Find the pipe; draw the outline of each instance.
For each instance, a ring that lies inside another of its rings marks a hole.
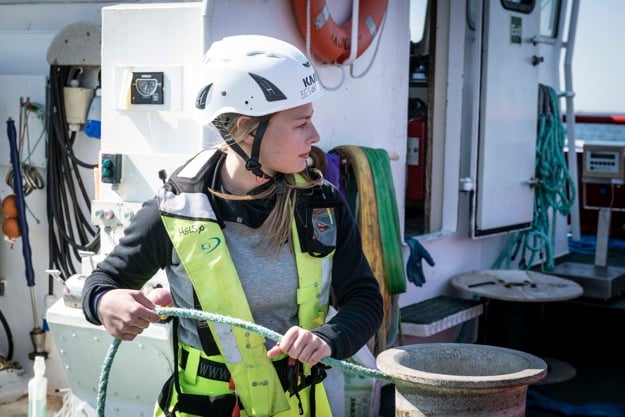
[[[202,56],[207,52],[213,41],[212,33],[210,29],[214,14],[214,0],[203,0],[202,7]],[[212,137],[211,130],[205,126],[201,126],[200,129],[201,142],[203,147],[208,143]],[[201,63],[201,58],[197,61]]]
[[[577,185],[578,181],[577,158],[575,140],[575,124],[574,101],[574,96],[572,74],[572,63],[579,10],[579,0],[572,0],[571,13],[564,64],[565,85],[566,97],[566,118],[567,132],[568,164],[569,174],[573,184]],[[579,200],[576,195],[570,210],[572,239],[575,241],[579,241],[581,237],[580,226],[580,215]]]
[[[202,23],[203,21],[202,30],[203,48],[202,52],[204,55],[209,48],[213,41],[211,33],[209,27],[213,17],[214,4],[214,0],[203,0],[202,9]]]

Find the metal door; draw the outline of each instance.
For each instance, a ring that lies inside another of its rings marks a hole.
[[[538,71],[538,50],[534,40],[540,33],[540,7],[534,7],[534,1],[489,0],[485,6],[480,97],[480,111],[475,222],[474,236],[488,235],[509,230],[529,228],[533,215],[533,194],[532,181],[534,174],[537,127]]]

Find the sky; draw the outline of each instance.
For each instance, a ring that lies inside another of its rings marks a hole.
[[[572,65],[573,73],[573,88],[576,94],[574,104],[576,112],[608,112],[625,114],[625,23],[625,0],[580,0],[580,5],[577,36],[575,40],[575,46]]]
[[[580,0],[578,27],[573,58],[573,88],[575,92],[574,106],[576,112],[597,112],[620,113],[625,114],[625,23],[625,0]],[[411,0],[411,20],[421,22],[423,18],[422,13],[427,0]],[[417,37],[416,33],[412,33],[412,38]],[[564,79],[561,86],[564,88]]]

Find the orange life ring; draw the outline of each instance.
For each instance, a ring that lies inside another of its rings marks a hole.
[[[303,36],[307,37],[307,3],[310,1],[310,40],[311,50],[322,60],[327,63],[341,63],[350,57],[352,19],[342,26],[337,25],[330,14],[325,0],[292,0],[293,6],[299,28]],[[386,12],[388,0],[360,0],[357,56],[361,55],[370,45],[379,29]]]

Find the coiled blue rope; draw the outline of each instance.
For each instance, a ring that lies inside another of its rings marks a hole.
[[[518,260],[518,268],[528,270],[533,267],[537,254],[543,260],[545,269],[550,272],[555,266],[553,250],[553,243],[555,239],[556,221],[549,222],[556,212],[562,215],[568,215],[576,197],[576,187],[569,173],[564,155],[565,139],[565,130],[561,119],[558,101],[560,97],[552,87],[540,85],[539,96],[543,110],[538,118],[535,171],[535,176],[538,180],[534,195],[533,221],[530,229],[519,233],[512,234],[503,251],[493,265],[493,269],[511,269],[511,262]]]
[[[161,315],[174,316],[214,322],[238,327],[258,333],[266,338],[278,342],[282,337],[280,334],[264,327],[239,319],[228,316],[197,310],[171,307],[156,307],[155,312]],[[110,371],[114,357],[121,343],[120,339],[114,338],[103,362],[98,388],[96,411],[98,417],[104,417],[105,401]],[[324,358],[321,362],[329,366],[340,369],[348,373],[355,374],[392,382],[391,378],[383,372],[332,358]]]

